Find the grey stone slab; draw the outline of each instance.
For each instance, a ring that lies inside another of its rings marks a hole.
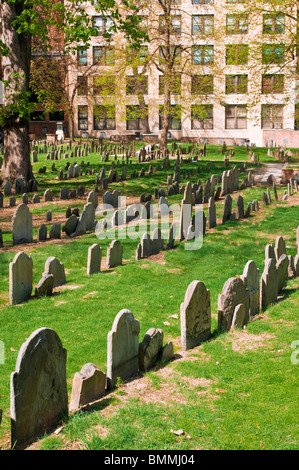
[[[78,409],[82,406],[95,401],[99,399],[103,396],[105,392],[106,382],[106,374],[100,370],[97,366],[92,363],[86,363],[82,368],[80,372],[76,372],[73,380],[71,396],[69,409],[70,411]]]
[[[32,291],[33,275],[33,263],[32,258],[23,252],[18,252],[15,256],[13,260],[9,265],[9,298],[10,304],[18,304],[26,301],[30,299]]]

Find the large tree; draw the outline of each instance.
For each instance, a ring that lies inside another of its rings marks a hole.
[[[54,28],[62,34],[61,38],[66,52],[70,53],[77,49],[78,43],[87,44],[94,30],[92,20],[85,10],[83,0],[71,2],[44,0],[1,0],[0,9],[1,26],[0,51],[2,58],[2,79],[5,87],[4,98],[4,105],[0,111],[0,124],[3,128],[4,150],[4,160],[2,168],[2,179],[13,181],[20,176],[28,181],[33,177],[30,159],[29,134],[30,113],[32,109],[30,102],[30,68],[33,48],[38,47],[41,53],[51,48],[50,30]],[[90,0],[98,11],[109,14],[114,20],[114,27],[122,30],[127,38],[133,38],[138,45],[140,34],[134,26],[133,16],[136,8],[132,8],[130,17],[124,20],[120,16],[114,0]]]

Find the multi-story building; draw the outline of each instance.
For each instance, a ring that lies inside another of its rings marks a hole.
[[[171,7],[166,14],[158,0],[137,0],[142,21],[140,26],[145,29],[149,38],[134,56],[137,61],[130,60],[131,50],[121,33],[115,33],[108,42],[104,34],[111,28],[112,22],[109,16],[100,14],[86,1],[86,9],[93,18],[95,31],[88,47],[82,43],[78,50],[78,56],[69,69],[70,83],[78,84],[74,100],[75,116],[75,136],[111,137],[145,135],[147,139],[158,137],[161,131],[165,89],[170,86],[169,131],[172,138],[188,141],[203,139],[210,143],[239,144],[249,142],[258,146],[277,145],[298,147],[299,132],[296,128],[296,58],[294,41],[296,29],[296,1],[292,12],[271,11],[271,2],[264,4],[263,11],[248,11],[248,3],[243,0],[165,0],[164,6],[171,1]],[[165,51],[171,49],[167,57],[168,64],[165,69]],[[166,69],[169,83],[165,83]]]

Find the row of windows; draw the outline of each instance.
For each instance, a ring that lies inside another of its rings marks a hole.
[[[95,105],[93,111],[93,130],[116,130],[116,117],[114,105],[107,106]],[[213,105],[191,105],[191,130],[198,130],[203,129],[208,130],[213,130]],[[225,105],[225,129],[247,129],[247,105]],[[283,113],[284,105],[262,105],[261,120],[261,125],[262,129],[279,129],[283,128]],[[138,106],[131,105],[126,107],[126,130],[141,130],[142,121],[148,113],[148,109],[143,110]],[[178,105],[173,105],[170,110],[169,127],[170,130],[181,130],[181,107]],[[88,106],[78,106],[78,130],[88,130]],[[159,127],[161,130],[161,119],[163,112],[163,106],[160,106],[159,119]]]
[[[191,22],[191,31],[193,35],[210,35],[214,34],[214,14],[198,14],[196,15],[192,15]],[[281,13],[268,13],[263,15],[263,34],[284,34],[285,30],[285,15]],[[238,13],[240,14],[226,14],[226,34],[248,34],[249,22],[248,15]],[[180,14],[176,15],[172,14],[167,22],[164,15],[159,15],[159,32],[163,35],[166,31],[167,26],[171,34],[181,34],[182,30],[182,18]],[[97,37],[110,32],[113,24],[112,18],[100,16],[94,16],[93,19],[94,30],[93,35]],[[140,16],[140,29],[146,31],[148,27],[147,18],[143,16]]]
[[[262,47],[262,64],[280,64],[284,63],[287,49],[285,44],[264,44]],[[245,44],[226,45],[226,65],[246,65],[249,60],[249,46]],[[192,65],[214,65],[214,45],[195,45],[190,48]],[[115,50],[113,46],[93,46],[93,65],[106,66],[111,66],[115,64]],[[147,46],[143,46],[137,51],[133,51],[128,47],[126,58],[127,65],[141,65],[146,62],[148,54],[148,50]],[[178,65],[181,60],[181,54],[184,49],[181,45],[176,45],[171,48],[169,57],[161,45],[159,52],[160,63],[162,64],[168,57]],[[84,66],[88,65],[87,49],[81,46],[78,51],[78,64]]]
[[[213,75],[193,75],[191,78],[191,95],[209,95],[214,93],[214,79]],[[225,75],[225,94],[244,94],[248,92],[248,76],[244,74],[238,75]],[[284,76],[281,74],[268,74],[262,76],[262,94],[284,94]],[[116,90],[116,77],[112,76],[108,78],[104,76],[93,76],[93,94],[103,96],[114,95]],[[142,75],[138,77],[132,76],[126,76],[126,95],[148,95],[148,76]],[[168,81],[170,88],[171,95],[181,95],[181,76],[175,73]],[[78,76],[78,96],[87,96],[89,88],[87,76]],[[159,95],[163,95],[165,86],[164,75],[159,75]]]

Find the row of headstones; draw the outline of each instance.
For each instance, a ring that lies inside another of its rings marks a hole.
[[[66,375],[66,363],[67,351],[63,348],[60,338],[54,330],[47,328],[41,328],[33,332],[25,343],[21,346],[18,356],[15,370],[11,375],[11,447],[17,450],[23,450],[46,432],[51,432],[69,413],[97,400],[115,388],[118,378],[125,380],[140,372],[145,372],[151,369],[159,359],[163,364],[175,356],[172,342],[163,344],[163,329],[149,328],[141,342],[139,338],[140,324],[130,310],[122,309],[115,318],[111,330],[107,336],[107,375],[92,363],[85,364],[80,371],[75,373],[73,380],[70,402],[68,406],[68,397]]]
[[[160,229],[156,228],[153,232],[152,238],[146,231],[141,238],[140,242],[137,247],[135,256],[136,260],[140,260],[159,253],[165,249],[164,244],[164,240]],[[170,227],[169,232],[168,239],[166,245],[166,250],[173,249],[175,240],[176,224],[172,223]]]
[[[23,178],[18,178],[15,180],[14,187],[14,191],[16,195],[20,194],[35,192],[38,190],[38,184],[36,180],[32,178],[27,184]],[[4,184],[3,187],[3,192],[5,196],[12,196],[13,186],[11,182],[7,180]]]
[[[149,370],[159,358],[166,362],[174,357],[173,344],[170,342],[163,346],[163,330],[154,328],[148,330],[141,343],[139,339],[140,324],[130,310],[122,309],[115,318],[111,330],[107,336],[107,375],[92,363],[86,363],[74,377],[69,408],[66,378],[66,352],[56,332],[47,328],[41,328],[35,331],[22,346],[19,352],[15,369],[11,377],[11,444],[16,449],[24,449],[47,431],[52,431],[69,412],[99,399],[116,386],[118,378],[124,381],[141,372]],[[225,283],[222,292],[218,298],[218,330],[227,331],[234,327],[243,328],[252,316],[258,314],[261,307],[266,307],[277,300],[277,295],[282,289],[287,279],[290,275],[290,271],[284,267],[278,277],[283,282],[280,288],[269,272],[270,265],[282,265],[282,259],[287,259],[285,252],[285,243],[281,236],[276,238],[275,248],[269,244],[266,249],[265,268],[260,282],[258,269],[253,260],[248,261],[241,276],[228,279]],[[189,285],[180,308],[181,326],[181,344],[183,350],[192,349],[211,337],[211,309],[210,292],[202,281],[195,280]],[[297,259],[299,255],[299,226],[297,232]],[[271,298],[265,297],[265,289],[271,291]],[[273,249],[275,259],[267,257]],[[299,276],[299,270],[292,275]],[[42,372],[43,380],[38,380]]]
[[[9,302],[13,305],[22,303],[31,300],[33,288],[33,263],[32,258],[23,252],[18,252],[15,256],[13,260],[9,265]],[[66,283],[64,264],[54,257],[49,257],[46,261],[44,271],[40,280],[35,288],[34,293],[35,298],[52,295],[53,289]],[[89,247],[87,261],[87,275],[92,275],[101,271],[102,249],[97,243]],[[107,250],[107,259],[106,263],[108,269],[114,268],[122,264],[123,252],[123,247],[119,240],[113,240],[110,244]]]

